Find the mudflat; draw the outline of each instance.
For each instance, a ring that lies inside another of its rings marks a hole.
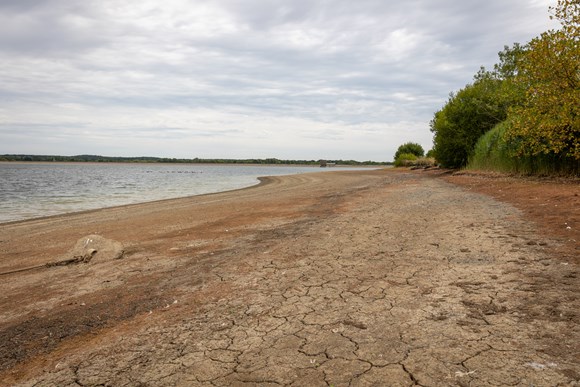
[[[441,177],[426,173],[388,170],[331,172],[267,178],[259,186],[237,191],[107,209],[0,225],[0,384],[34,386],[224,386],[228,385],[365,386],[499,386],[572,386],[580,384],[580,354],[579,185],[575,183],[544,182],[471,176]]]

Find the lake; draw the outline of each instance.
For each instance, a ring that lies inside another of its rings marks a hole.
[[[243,165],[174,164],[98,163],[0,163],[0,223],[100,208],[226,191],[251,186],[259,183],[257,178],[263,176],[273,176],[357,168],[335,167],[329,169],[312,166],[267,166]]]

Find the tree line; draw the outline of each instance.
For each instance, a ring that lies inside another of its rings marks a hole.
[[[179,158],[137,157],[117,157],[111,156],[89,155],[64,156],[54,155],[36,155],[14,154],[5,154],[0,156],[0,161],[39,162],[104,162],[127,163],[180,163],[203,164],[247,164],[280,165],[320,165],[321,160],[283,160],[275,158],[257,159],[225,159],[195,158],[191,159]],[[380,165],[391,164],[386,162],[344,160],[325,160],[339,165]]]
[[[580,157],[580,0],[558,0],[557,5],[550,8],[550,15],[561,23],[561,29],[547,31],[523,45],[516,43],[499,53],[499,62],[490,70],[483,68],[475,75],[472,82],[457,92],[451,93],[443,108],[435,113],[430,125],[434,138],[433,154],[442,167],[461,168],[471,163],[478,167],[529,173],[549,173],[560,172],[578,174]]]

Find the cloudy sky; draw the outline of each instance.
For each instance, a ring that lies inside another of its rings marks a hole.
[[[391,160],[398,145],[411,140],[429,150],[433,140],[428,126],[434,112],[442,107],[450,92],[466,85],[481,65],[491,68],[504,44],[523,43],[556,25],[549,20],[548,7],[554,0],[273,0],[0,0],[0,153],[131,156],[246,158]]]

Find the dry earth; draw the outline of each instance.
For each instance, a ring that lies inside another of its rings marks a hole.
[[[258,187],[225,193],[122,207],[16,223],[0,225],[0,384],[31,386],[221,386],[225,385],[370,386],[580,386],[580,317],[578,249],[578,184],[563,184],[560,216],[571,219],[562,230],[554,228],[564,220],[559,218],[545,224],[528,211],[534,204],[513,192],[501,201],[475,191],[498,195],[497,186],[514,187],[514,181],[484,180],[467,176],[445,179],[424,174],[384,170],[339,172],[268,178]],[[548,182],[532,196],[547,201],[558,183]],[[525,180],[520,193],[531,193]]]

